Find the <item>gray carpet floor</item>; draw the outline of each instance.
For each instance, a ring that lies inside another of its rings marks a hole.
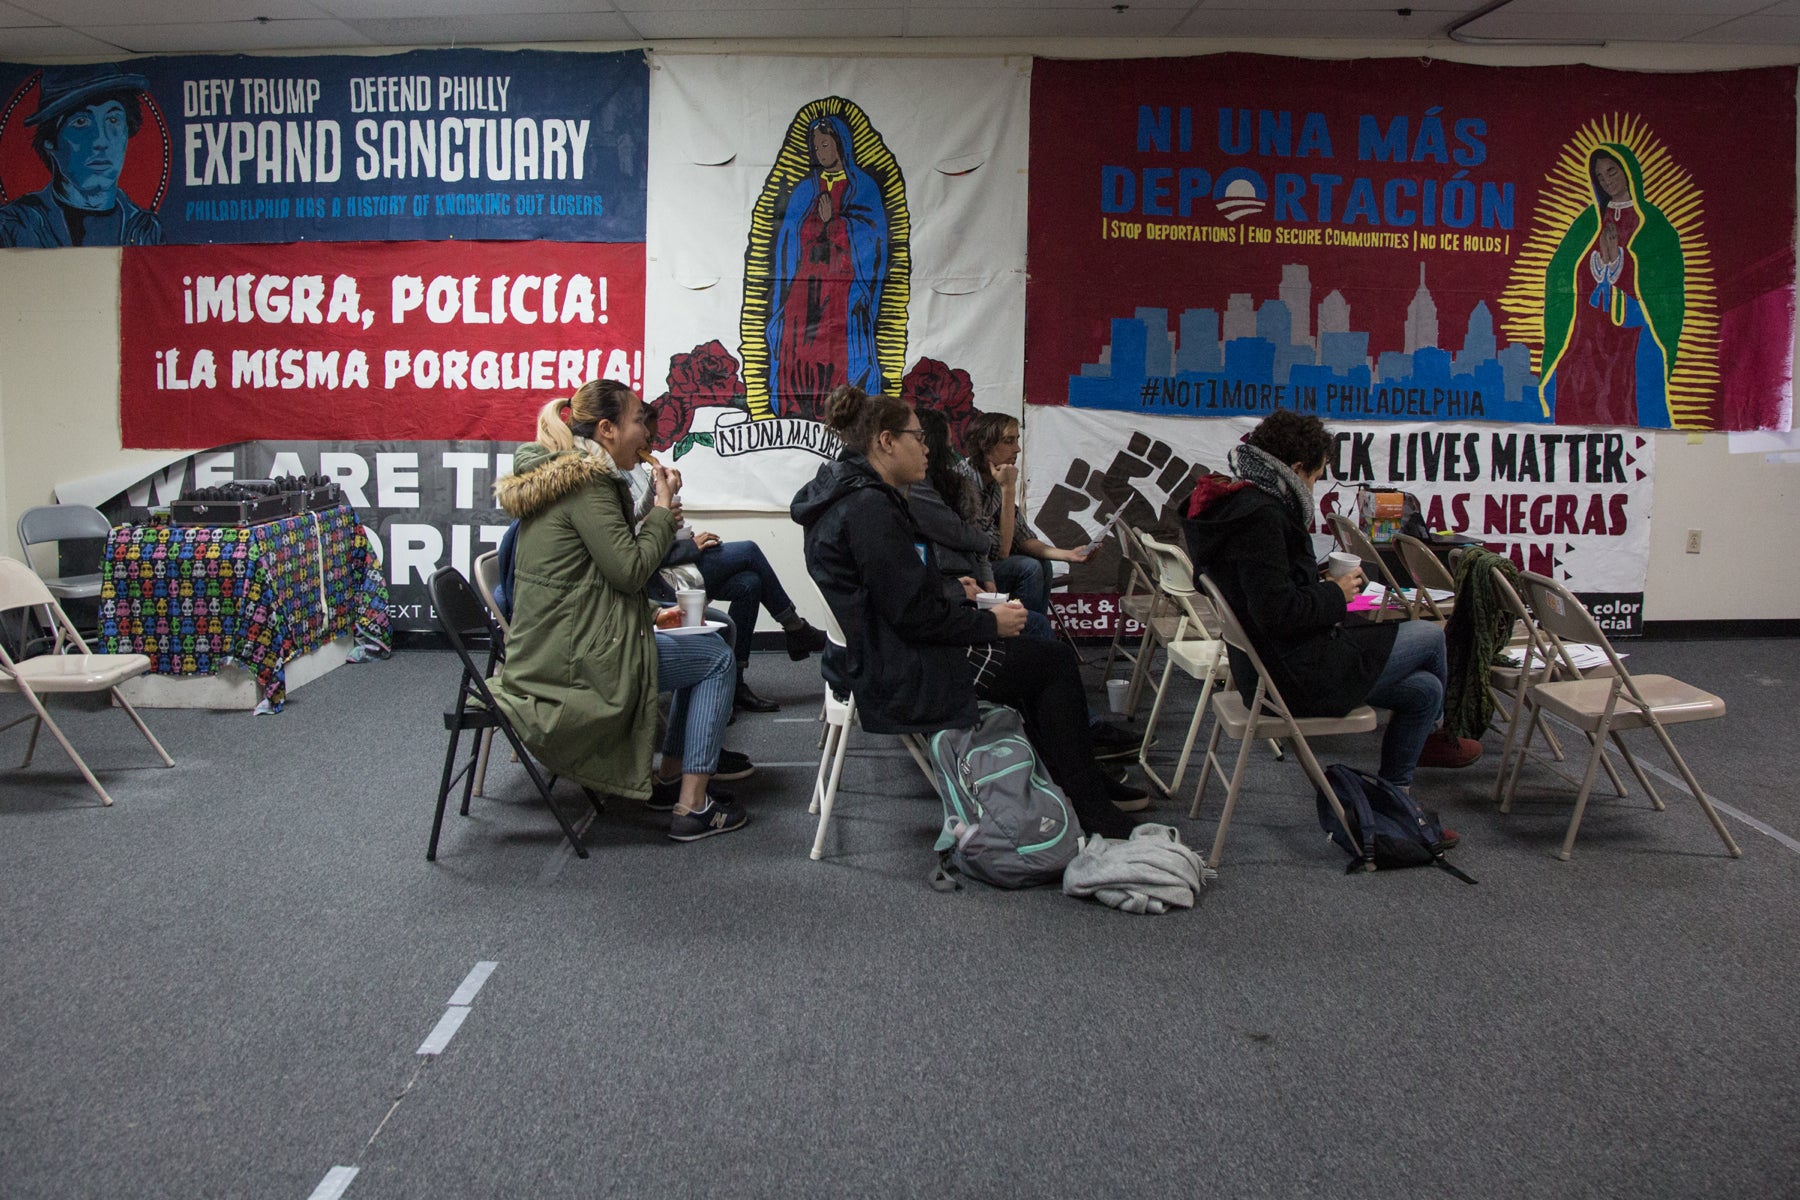
[[[937,894],[925,887],[939,805],[896,741],[856,735],[825,862],[809,862],[817,667],[759,653],[751,677],[784,711],[739,719],[727,741],[763,764],[737,791],[755,815],[744,832],[683,846],[662,836],[666,818],[617,800],[584,831],[590,859],[572,855],[518,767],[497,759],[487,799],[448,821],[438,863],[423,858],[456,666],[448,652],[420,650],[341,670],[295,693],[278,717],[159,710],[146,715],[179,764],[162,770],[119,712],[65,703],[57,708],[118,801],[102,810],[52,743],[0,783],[0,1196],[33,1197],[325,1197],[352,1166],[344,1197],[831,1196],[1243,1196],[1771,1197],[1799,1195],[1800,802],[1793,786],[1800,640],[1632,643],[1632,667],[1678,674],[1727,697],[1731,716],[1675,735],[1709,793],[1741,815],[1726,818],[1746,853],[1735,862],[1674,784],[1659,814],[1638,794],[1593,804],[1570,863],[1556,860],[1573,790],[1542,765],[1530,768],[1511,816],[1487,803],[1499,738],[1474,768],[1422,773],[1418,792],[1464,835],[1457,857],[1479,887],[1430,870],[1349,876],[1318,830],[1299,767],[1257,751],[1219,879],[1192,912],[1133,917],[1043,891]],[[416,1054],[478,962],[496,963],[443,1054]],[[1168,801],[1151,813],[1209,845],[1220,791],[1194,823]],[[1322,759],[1373,764],[1374,738],[1323,743]],[[0,760],[23,751],[18,728],[0,736]]]

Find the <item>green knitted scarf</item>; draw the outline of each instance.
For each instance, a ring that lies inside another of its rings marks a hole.
[[[1456,569],[1456,602],[1446,628],[1448,683],[1445,698],[1445,727],[1459,737],[1480,738],[1492,721],[1495,705],[1488,683],[1489,667],[1497,661],[1511,638],[1515,618],[1501,602],[1491,581],[1494,571],[1516,583],[1518,569],[1509,558],[1472,546],[1459,557]]]

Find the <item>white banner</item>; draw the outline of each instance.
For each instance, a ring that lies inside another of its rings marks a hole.
[[[1022,392],[1029,59],[887,60],[657,55],[651,77],[645,398],[659,403],[661,441],[684,471],[684,498],[692,509],[781,510],[837,445],[817,419],[823,394],[843,382],[911,397],[956,419],[974,407],[1017,413]]]
[[[1351,424],[1335,427],[1336,455],[1315,494],[1321,510],[1354,512],[1357,485],[1410,492],[1420,500],[1428,527],[1476,537],[1523,568],[1554,576],[1588,599],[1608,631],[1640,632],[1649,540],[1653,438],[1633,429],[1432,423],[1383,425]],[[1257,422],[1253,419],[1128,416],[1101,411],[1033,406],[1025,427],[1027,500],[1032,521],[1041,536],[1061,547],[1090,541],[1119,506],[1133,525],[1179,524],[1196,476],[1203,467],[1225,474],[1228,453]],[[1079,595],[1117,592],[1120,569],[1116,541],[1110,539],[1088,564],[1076,568],[1069,591]]]

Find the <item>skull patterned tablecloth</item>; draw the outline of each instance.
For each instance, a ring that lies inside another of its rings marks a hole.
[[[264,705],[278,712],[285,698],[285,663],[342,635],[385,651],[390,644],[386,587],[354,508],[343,506],[251,526],[184,527],[168,525],[119,525],[105,547],[100,619],[107,652],[146,654],[158,675],[214,675],[225,661],[237,661],[255,672]]]

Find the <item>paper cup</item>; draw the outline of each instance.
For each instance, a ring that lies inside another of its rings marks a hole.
[[[992,592],[978,592],[976,598],[976,603],[979,608],[985,610],[994,608],[1007,602],[1009,597],[1006,593]]]
[[[1125,714],[1128,709],[1127,699],[1130,687],[1130,680],[1122,679],[1111,679],[1106,682],[1106,686],[1110,711],[1115,714]]]
[[[1338,578],[1352,573],[1361,569],[1362,565],[1361,559],[1357,555],[1337,550],[1329,555],[1328,566],[1328,574],[1333,578]]]
[[[679,589],[676,593],[676,599],[682,615],[681,623],[685,627],[698,627],[705,623],[706,592],[701,589]]]

